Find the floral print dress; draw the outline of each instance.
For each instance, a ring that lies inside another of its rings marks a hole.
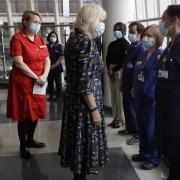
[[[63,112],[60,143],[59,150],[60,159],[62,167],[69,167],[73,172],[77,174],[84,173],[88,173],[89,169],[99,167],[103,167],[109,159],[108,154],[107,141],[105,131],[105,127],[103,109],[102,93],[101,78],[103,71],[104,67],[97,48],[95,42],[90,40],[87,35],[81,33],[77,31],[72,34],[67,42],[65,49],[66,77],[66,89],[64,97],[63,108]],[[99,110],[102,116],[102,123],[100,126],[96,126],[93,121],[91,117],[90,112],[82,96],[93,93]]]

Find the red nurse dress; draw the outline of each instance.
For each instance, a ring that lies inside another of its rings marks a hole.
[[[29,120],[34,121],[40,118],[44,118],[46,113],[46,95],[37,95],[33,94],[33,88],[35,80],[22,73],[13,63],[12,69],[10,73],[9,79],[9,83],[7,103],[7,117],[12,119],[16,121],[22,121]],[[15,56],[22,56],[25,64],[35,73],[39,76],[43,74],[44,70],[45,63],[45,59],[49,56],[48,50],[44,41],[41,36],[35,35],[34,42],[28,39],[24,31],[15,34],[12,38],[10,44],[10,56],[14,57]]]

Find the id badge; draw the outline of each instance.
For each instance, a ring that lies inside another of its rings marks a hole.
[[[127,66],[128,69],[132,69],[133,68],[133,64],[132,63],[128,63]]]
[[[158,72],[158,76],[159,78],[163,78],[168,79],[168,71],[166,70],[159,70]]]
[[[144,82],[144,76],[141,72],[139,75],[138,73],[138,81]]]

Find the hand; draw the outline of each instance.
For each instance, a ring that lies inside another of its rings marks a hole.
[[[40,75],[36,81],[40,86],[43,86],[47,81],[47,77],[45,75],[41,75],[41,77]]]
[[[110,75],[110,70],[107,70],[107,74]]]
[[[95,124],[98,126],[101,124],[102,120],[102,118],[100,112],[99,113],[98,109],[95,111],[91,112],[91,116]]]
[[[55,68],[54,64],[53,66],[52,64],[50,67],[51,70]]]
[[[108,74],[110,79],[112,80],[116,80],[115,79],[113,72],[110,70],[108,70]]]
[[[119,89],[122,93],[122,87],[123,87],[122,83],[122,79],[120,79],[119,82]]]
[[[108,76],[109,74],[110,76],[114,73],[110,70],[106,71],[108,72]]]

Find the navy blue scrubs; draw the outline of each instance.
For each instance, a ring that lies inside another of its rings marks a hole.
[[[132,43],[127,52],[123,66],[122,75],[122,88],[123,102],[123,106],[125,118],[126,128],[127,131],[134,136],[138,137],[138,127],[135,110],[134,105],[134,99],[131,95],[130,92],[133,86],[133,78],[134,68],[138,57],[145,49],[141,42],[134,42],[136,43]]]
[[[139,138],[140,142],[139,147],[140,155],[146,159],[144,160],[146,160],[156,165],[158,165],[160,161],[160,157],[158,155],[156,146],[155,141],[155,108],[156,104],[155,97],[155,90],[157,79],[157,62],[160,57],[162,50],[160,49],[156,49],[153,54],[147,60],[147,51],[143,52],[138,58],[135,68],[134,73],[134,82],[135,106],[138,124],[139,126]]]
[[[54,80],[56,84],[57,96],[60,96],[62,85],[61,78],[61,74],[63,71],[63,67],[61,62],[56,68],[50,70],[48,77],[48,87],[50,96],[53,96],[53,88]],[[64,55],[64,49],[63,45],[62,45],[58,42],[56,42],[52,47],[51,44],[47,44],[48,49],[50,56],[51,65],[55,64],[59,58],[59,57]]]
[[[156,96],[157,100],[157,126],[159,138],[158,144],[160,145],[160,149],[163,154],[167,157],[170,164],[170,174],[176,174],[174,179],[180,179],[180,154],[179,156],[180,150],[180,34],[178,34],[172,45],[171,42],[165,50],[159,62],[158,71],[158,76]]]

